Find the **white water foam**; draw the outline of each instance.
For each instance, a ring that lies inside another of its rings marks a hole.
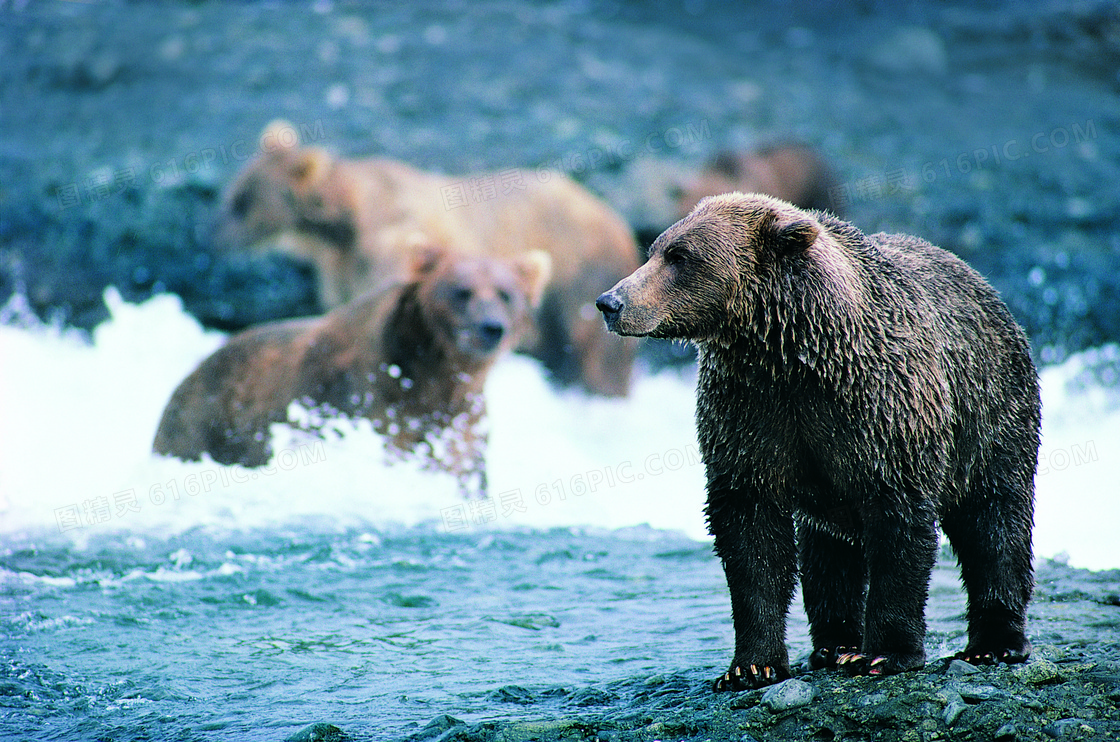
[[[139,305],[127,304],[111,289],[105,293],[112,318],[96,328],[91,345],[79,335],[48,328],[27,319],[0,326],[0,534],[57,530],[79,539],[111,528],[133,534],[179,532],[202,524],[236,528],[269,527],[312,518],[337,527],[361,523],[409,525],[428,520],[453,532],[502,527],[590,526],[616,528],[646,524],[707,540],[703,517],[704,481],[693,425],[694,377],[690,371],[640,374],[628,400],[605,400],[551,387],[534,361],[516,355],[499,362],[488,381],[491,439],[488,455],[490,498],[465,502],[450,476],[422,471],[411,463],[386,464],[380,441],[365,423],[338,422],[341,435],[315,441],[282,426],[273,427],[275,456],[269,467],[251,470],[205,462],[187,463],[152,455],[149,448],[164,404],[181,379],[224,340],[222,334],[204,331],[173,296],[159,296]],[[1116,387],[1085,381],[1085,369],[1117,349],[1104,347],[1044,371],[1044,437],[1037,484],[1036,555],[1067,558],[1071,565],[1096,569],[1120,567],[1114,533],[1120,525],[1120,399]],[[6,309],[8,322],[22,314],[10,304]]]

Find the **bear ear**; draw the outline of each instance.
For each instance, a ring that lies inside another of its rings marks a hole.
[[[259,137],[259,148],[261,152],[267,153],[280,152],[296,148],[298,141],[297,130],[290,122],[284,119],[275,119],[265,126]]]
[[[551,278],[552,260],[549,254],[540,250],[534,250],[518,258],[515,262],[514,267],[518,277],[525,289],[529,304],[534,307],[539,305],[545,288]]]
[[[411,249],[408,274],[410,282],[420,282],[431,275],[446,256],[446,250],[426,240],[414,243]]]
[[[774,230],[774,240],[783,254],[795,254],[803,251],[813,244],[820,232],[819,228],[811,219],[799,219],[792,222],[776,220],[773,226]]]

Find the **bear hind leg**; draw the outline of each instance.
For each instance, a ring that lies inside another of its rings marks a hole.
[[[1031,532],[1033,517],[1033,498],[1029,486],[1016,488],[980,485],[942,515],[941,524],[957,556],[963,582],[968,596],[968,646],[956,656],[973,664],[1017,663],[1025,661],[1030,655],[1031,645],[1025,634],[1026,607],[1033,588]],[[1015,478],[999,476],[987,478],[998,482],[1014,482]]]
[[[867,573],[862,544],[832,535],[807,522],[801,522],[798,528],[799,557],[803,598],[813,644],[813,651],[809,658],[810,669],[834,668],[841,656],[858,653],[863,641],[863,630]]]

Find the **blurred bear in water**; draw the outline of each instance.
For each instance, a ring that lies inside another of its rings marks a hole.
[[[195,461],[207,452],[216,462],[254,467],[266,464],[270,458],[269,425],[289,421],[288,409],[293,401],[326,413],[369,418],[394,452],[419,455],[429,466],[451,472],[469,492],[485,492],[484,382],[495,360],[514,347],[532,323],[532,315],[548,279],[550,260],[546,253],[534,252],[515,258],[465,257],[430,249],[413,250],[409,279],[343,305],[323,317],[271,323],[238,334],[198,366],[176,389],[162,416],[153,446],[155,452]]]
[[[727,192],[762,193],[807,209],[827,210],[842,216],[840,205],[834,203],[831,192],[838,183],[830,167],[818,153],[810,147],[799,144],[776,144],[749,151],[721,151],[710,159],[699,174],[678,186],[675,193],[678,219],[686,216],[702,198]]]
[[[224,195],[214,240],[219,247],[238,250],[273,249],[310,261],[317,269],[320,302],[328,309],[404,277],[411,249],[431,246],[459,255],[510,258],[538,249],[550,254],[553,269],[537,315],[536,331],[526,335],[520,348],[541,360],[557,383],[577,383],[591,393],[623,397],[629,391],[636,341],[602,333],[593,300],[603,285],[610,285],[636,269],[640,261],[633,231],[614,210],[562,173],[524,168],[457,176],[435,175],[389,159],[347,160],[319,148],[298,146],[290,124],[277,120],[261,134],[261,153],[245,167]]]

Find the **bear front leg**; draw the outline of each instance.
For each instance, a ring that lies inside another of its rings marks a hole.
[[[925,605],[938,542],[932,505],[927,501],[909,503],[890,512],[883,512],[865,522],[862,540],[869,578],[865,614],[864,641],[859,652],[845,654],[838,658],[838,665],[854,674],[887,675],[924,667]],[[903,496],[885,495],[884,502],[898,502]]]
[[[792,597],[796,573],[796,550],[792,515],[771,503],[753,501],[739,493],[710,493],[708,512],[710,530],[715,539],[715,551],[722,561],[730,595],[735,638],[735,654],[728,672],[715,681],[714,691],[734,691],[765,686],[790,677],[788,654],[785,644],[785,620]]]
[[[798,538],[802,591],[814,649],[809,658],[810,669],[835,668],[840,656],[858,653],[863,642],[863,630],[867,581],[867,573],[862,544],[857,541],[840,538],[822,530],[811,523],[802,521],[798,526]]]

